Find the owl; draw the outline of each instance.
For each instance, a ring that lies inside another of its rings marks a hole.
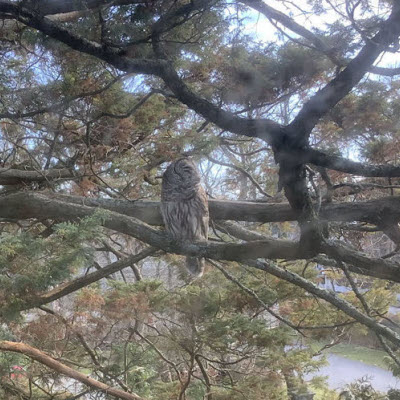
[[[184,242],[205,241],[208,237],[208,224],[209,220],[208,203],[205,191],[201,184],[201,180],[200,175],[194,162],[187,158],[181,158],[171,163],[167,168],[162,179],[161,204],[161,212],[167,232],[176,240]],[[199,277],[204,273],[204,259],[188,256],[186,259],[186,266],[188,271],[194,276]]]

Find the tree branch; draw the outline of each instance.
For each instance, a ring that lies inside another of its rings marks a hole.
[[[353,202],[330,203],[322,204],[319,213],[319,218],[326,221],[349,222],[357,221],[377,224],[381,224],[387,221],[392,224],[400,220],[400,196],[388,196],[367,201]],[[297,215],[287,203],[280,204],[208,199],[211,219],[215,221],[228,220],[266,223],[267,222],[275,222],[296,221]],[[63,202],[91,207],[98,207],[136,218],[150,225],[163,225],[160,209],[160,202],[152,201],[133,201],[84,197],[49,193],[41,194],[51,200],[59,200]],[[0,204],[4,204],[5,209],[0,211],[0,217],[11,217],[7,210],[12,201],[10,197],[3,197]],[[27,202],[29,195],[25,194],[18,194],[19,201]]]
[[[277,10],[260,0],[239,0],[245,4],[264,15],[269,19],[272,19],[280,23],[293,32],[301,36],[306,39],[314,45],[316,49],[326,55],[337,65],[344,65],[334,55],[334,50],[325,44],[321,39],[291,18],[283,13]]]
[[[382,23],[381,28],[377,34],[371,39],[366,44],[355,58],[349,62],[346,68],[341,72],[322,89],[317,92],[304,106],[292,122],[288,127],[291,139],[296,146],[302,146],[307,144],[306,140],[314,127],[322,116],[323,116],[351,91],[354,86],[361,80],[373,63],[383,51],[399,37],[400,33],[400,5],[395,1],[390,17],[386,21]]]
[[[91,198],[69,195],[56,194],[48,192],[22,192],[0,197],[0,218],[24,219],[29,218],[46,218],[45,210],[29,214],[27,208],[35,201],[46,203],[56,202],[67,203],[71,205],[81,205],[91,209],[102,208],[120,214],[136,218],[150,225],[163,225],[160,209],[160,202],[152,201],[132,201],[112,199]],[[359,202],[326,203],[322,205],[319,214],[319,219],[328,221],[349,222],[355,221],[381,224],[385,222],[395,223],[400,220],[400,196],[388,196],[377,199]],[[276,222],[295,221],[297,216],[287,203],[283,204],[265,203],[209,199],[209,209],[212,220],[217,221],[228,220],[254,222]]]
[[[308,292],[326,301],[356,320],[358,322],[366,326],[376,333],[386,338],[397,346],[400,346],[400,337],[397,333],[376,321],[376,320],[362,313],[349,303],[331,292],[321,289],[311,282],[290,271],[281,268],[272,263],[257,261],[248,261],[248,265],[257,269],[262,270],[268,273],[304,289]]]
[[[287,28],[309,41],[315,48],[317,50],[328,57],[336,66],[343,67],[346,65],[346,61],[338,59],[335,54],[335,49],[330,47],[320,38],[311,31],[307,29],[288,16],[259,0],[242,0],[240,1],[267,17],[268,19],[272,19],[280,23]],[[372,66],[367,71],[375,74],[392,77],[400,74],[400,68],[391,68]]]
[[[12,185],[28,183],[35,182],[42,182],[58,180],[62,180],[73,179],[77,177],[73,172],[68,169],[57,169],[41,170],[35,171],[4,168],[0,168],[0,185]]]
[[[68,30],[38,13],[6,0],[0,0],[0,12],[12,17],[28,26],[32,27],[80,52],[93,56],[106,62],[122,71],[132,73],[151,74],[161,77],[179,100],[204,117],[222,128],[235,133],[251,137],[258,137],[268,141],[281,133],[281,125],[269,119],[246,119],[237,116],[216,106],[207,100],[198,96],[192,91],[188,87],[179,76],[169,61],[160,59],[156,60],[150,59],[134,59],[124,56],[122,52],[109,47],[86,39]],[[211,1],[209,0],[198,0],[193,2],[193,10]],[[182,6],[186,11],[187,5]],[[178,10],[176,15],[180,15]]]
[[[104,227],[121,233],[129,235],[150,245],[170,253],[209,258],[219,260],[240,261],[251,258],[284,259],[289,260],[309,258],[307,252],[296,242],[265,237],[256,237],[247,243],[221,243],[207,242],[185,243],[174,241],[163,232],[154,229],[136,218],[127,216],[110,210],[103,223]],[[91,215],[97,210],[93,207],[69,203],[51,198],[39,193],[18,193],[0,198],[0,218],[25,219],[36,218],[41,219],[74,220]],[[354,265],[355,272],[399,282],[400,277],[398,264],[387,260],[370,258],[355,251],[344,248],[341,251],[344,262]],[[337,249],[337,244],[322,243],[320,251],[329,255],[333,245]]]
[[[122,56],[120,51],[86,39],[72,32],[35,11],[25,8],[21,4],[5,0],[0,0],[0,12],[21,22],[28,26],[36,29],[48,36],[59,41],[80,52],[93,56],[106,62],[125,72],[134,73],[153,74],[158,75],[164,62],[162,60],[132,59],[128,57]]]
[[[400,282],[400,265],[394,262],[388,261],[381,258],[372,258],[360,252],[349,248],[338,242],[331,242],[323,241],[320,247],[320,252],[325,254],[332,258],[337,257],[339,254],[343,262],[349,264],[349,269],[353,272],[363,275],[370,276],[382,279],[387,279],[396,282]],[[259,233],[248,230],[237,224],[224,222],[218,222],[217,226],[221,231],[229,234],[241,240],[250,241],[256,241],[256,243],[262,243],[268,237]],[[324,257],[323,262],[329,262],[330,265],[335,264],[334,266],[338,268],[341,267],[333,260],[325,260]],[[316,256],[315,260],[321,259],[321,256]]]
[[[42,293],[34,297],[26,306],[30,308],[35,307],[52,302],[91,284],[132,265],[144,259],[157,253],[156,249],[150,247],[136,254],[125,259],[119,260],[104,267],[99,270],[93,272],[57,286],[48,292]]]
[[[37,115],[45,113],[54,112],[66,107],[72,102],[76,100],[81,99],[85,97],[95,96],[100,94],[107,90],[113,85],[117,82],[126,77],[126,73],[124,75],[116,77],[109,82],[103,87],[92,91],[80,93],[76,95],[66,97],[65,99],[57,103],[35,110],[23,112],[24,111],[11,112],[5,111],[0,113],[0,119],[6,118],[11,119],[29,118]]]
[[[65,0],[61,1],[47,0],[41,0],[38,8],[31,7],[31,9],[41,13],[43,15],[51,15],[69,13],[76,11],[81,11],[98,8],[98,7],[110,5],[117,6],[133,4],[142,4],[147,2],[144,0]]]
[[[390,68],[375,66],[371,66],[373,67],[370,67],[369,71],[375,74],[378,74],[384,76],[393,77],[397,75],[400,75],[400,67]]]
[[[128,393],[110,386],[91,378],[88,376],[65,365],[37,349],[26,344],[19,342],[20,343],[5,341],[0,341],[0,350],[14,352],[22,354],[40,363],[61,374],[76,380],[94,389],[123,400],[145,400],[135,393]]]
[[[356,175],[367,177],[400,177],[400,166],[384,164],[385,165],[370,165],[358,162],[355,162],[339,156],[333,155],[329,155],[319,150],[308,148],[303,149],[288,150],[286,149],[281,151],[280,156],[282,160],[296,160],[299,164],[310,163],[320,167],[324,167],[330,169]]]

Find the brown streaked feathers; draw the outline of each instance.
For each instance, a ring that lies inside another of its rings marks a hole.
[[[201,185],[201,180],[200,175],[194,162],[187,158],[182,158],[171,163],[163,174],[161,198],[161,212],[167,232],[176,240],[187,242],[202,241],[207,240],[208,236],[208,226],[209,218],[207,197],[204,189]],[[186,265],[189,272],[198,277],[202,275],[204,271],[204,259],[192,257],[186,257]]]

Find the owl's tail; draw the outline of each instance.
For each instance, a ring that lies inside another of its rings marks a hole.
[[[204,258],[188,257],[186,257],[186,266],[191,275],[195,276],[197,278],[201,277],[203,275],[205,266],[205,262]]]

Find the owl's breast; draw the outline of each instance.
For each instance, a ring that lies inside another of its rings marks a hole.
[[[200,189],[200,185],[187,184],[184,183],[180,183],[172,185],[162,185],[161,201],[189,201],[193,199],[198,193]]]

